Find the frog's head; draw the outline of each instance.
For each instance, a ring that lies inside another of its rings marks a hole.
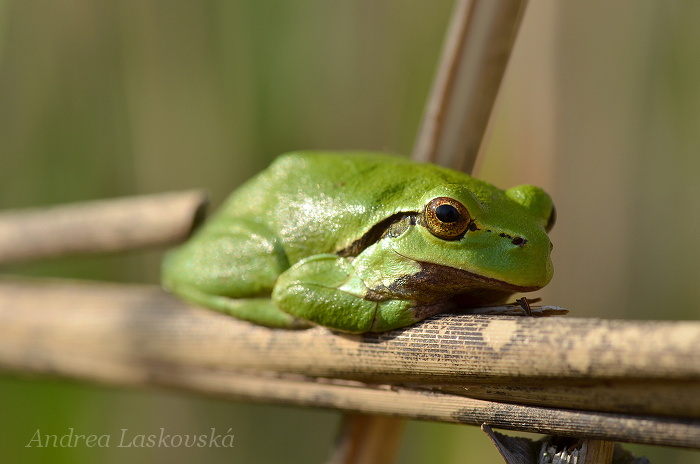
[[[445,184],[424,194],[414,214],[405,216],[391,225],[382,240],[385,246],[404,258],[420,265],[420,270],[397,280],[395,285],[421,299],[418,295],[457,295],[460,305],[478,305],[504,302],[513,293],[534,291],[545,286],[552,279],[553,267],[550,257],[551,243],[547,234],[554,222],[554,209],[550,196],[538,187],[523,185],[503,191],[475,180],[473,185]]]

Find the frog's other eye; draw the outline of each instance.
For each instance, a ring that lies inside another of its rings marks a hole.
[[[546,225],[545,228],[546,232],[550,232],[555,224],[556,220],[556,210],[553,204],[552,207],[551,212]]]
[[[438,197],[433,199],[426,205],[424,213],[424,223],[432,234],[439,238],[447,240],[453,240],[461,237],[467,230],[471,222],[471,218],[465,206],[458,201],[448,197]]]

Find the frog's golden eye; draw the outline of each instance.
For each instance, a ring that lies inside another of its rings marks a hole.
[[[439,238],[450,240],[456,239],[462,236],[470,226],[471,218],[465,206],[458,201],[448,197],[438,197],[433,199],[426,205],[424,213],[424,223],[432,234]]]

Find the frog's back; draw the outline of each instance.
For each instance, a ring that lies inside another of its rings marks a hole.
[[[299,238],[316,246],[315,252],[335,252],[358,238],[374,224],[396,213],[420,207],[417,203],[425,191],[443,183],[476,184],[470,188],[483,186],[491,187],[465,174],[428,164],[420,164],[401,157],[372,152],[300,152],[281,155],[267,168],[240,188],[229,197],[220,214],[232,217],[245,217],[265,222],[288,244]],[[292,248],[299,249],[302,244],[292,244]]]
[[[240,212],[246,210],[245,205],[255,206],[249,202],[251,196],[275,203],[282,198],[286,201],[290,199],[307,199],[312,196],[333,197],[340,201],[346,201],[350,204],[360,201],[365,205],[369,202],[384,206],[397,198],[413,198],[424,189],[431,188],[442,183],[455,183],[464,184],[472,182],[487,185],[470,177],[469,175],[430,164],[421,164],[399,156],[376,152],[362,151],[336,152],[319,152],[311,151],[284,154],[275,159],[271,165],[238,190],[231,198],[229,203],[236,203],[236,209]]]
[[[307,192],[321,189],[338,187],[349,195],[366,195],[385,188],[387,184],[398,183],[405,184],[406,180],[412,177],[421,177],[425,175],[425,167],[432,171],[433,165],[421,165],[402,157],[383,153],[363,151],[341,152],[322,152],[310,151],[289,153],[277,157],[269,167],[259,176],[263,182],[277,185],[282,182],[292,187],[301,187]],[[421,175],[417,175],[416,170],[423,171]]]

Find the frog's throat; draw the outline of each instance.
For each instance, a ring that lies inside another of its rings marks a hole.
[[[458,307],[477,306],[504,303],[513,293],[523,293],[538,290],[541,286],[519,286],[493,278],[487,277],[471,272],[437,264],[424,262],[420,262],[420,270],[415,274],[403,276],[391,285],[387,290],[400,298],[411,299],[419,305],[424,304],[431,304],[449,299],[454,301]]]

